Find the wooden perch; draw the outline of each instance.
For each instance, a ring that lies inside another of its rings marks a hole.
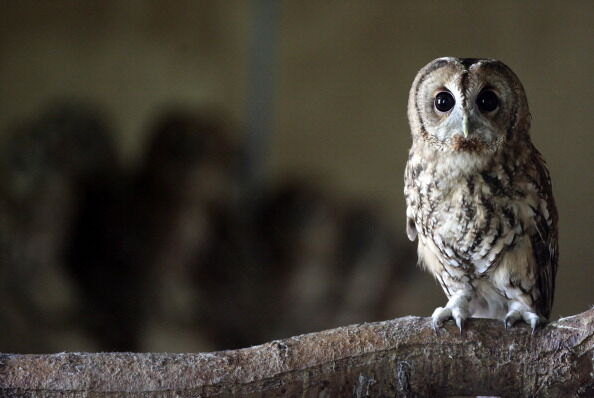
[[[495,395],[507,397],[594,397],[594,308],[581,314],[556,321],[539,330],[532,336],[529,328],[523,324],[505,331],[502,322],[491,320],[469,320],[462,336],[451,322],[437,334],[431,329],[428,318],[408,317],[383,322],[355,325],[289,338],[239,350],[192,354],[66,353],[47,355],[23,355],[3,354],[0,358],[0,395],[12,397],[205,397],[209,396],[320,397],[346,396],[365,397],[435,397],[455,395]]]

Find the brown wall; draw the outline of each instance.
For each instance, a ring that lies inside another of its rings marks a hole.
[[[533,118],[533,139],[549,163],[560,214],[561,259],[554,314],[567,316],[594,304],[593,226],[594,218],[592,172],[594,118],[592,108],[594,57],[594,1],[411,2],[379,1],[316,2],[282,1],[277,56],[274,126],[267,162],[272,179],[288,175],[315,176],[343,194],[377,200],[389,213],[404,237],[403,169],[410,142],[405,112],[408,89],[417,70],[431,59],[444,55],[499,58],[512,67],[522,80],[527,90]],[[67,96],[90,98],[103,106],[115,125],[122,155],[133,162],[142,146],[144,128],[160,105],[169,103],[214,104],[225,110],[235,126],[241,127],[246,120],[247,70],[253,6],[252,2],[177,1],[173,2],[113,1],[1,2],[0,11],[0,127],[2,131],[38,111],[53,98]],[[400,311],[427,314],[443,300],[437,286],[421,275],[419,285],[410,288],[411,305]]]

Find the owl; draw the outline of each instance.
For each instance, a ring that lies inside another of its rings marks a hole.
[[[529,134],[530,116],[526,95],[519,79],[509,67],[498,60],[444,57],[432,61],[418,72],[409,94],[408,115],[412,136],[412,143],[405,172],[406,230],[410,241],[418,240],[418,263],[436,278],[448,298],[447,304],[432,313],[432,326],[438,328],[452,318],[461,331],[468,317],[501,319],[506,329],[518,321],[526,322],[533,330],[549,317],[552,307],[558,258],[557,212],[553,197],[549,173],[542,157],[531,141]]]

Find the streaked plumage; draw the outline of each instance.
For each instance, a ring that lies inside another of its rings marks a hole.
[[[450,300],[444,308],[439,307],[433,314],[434,325],[439,326],[452,317],[460,328],[467,316],[503,319],[506,326],[522,319],[534,328],[540,321],[549,317],[552,305],[558,256],[557,243],[557,213],[553,199],[549,174],[543,159],[529,138],[530,115],[523,87],[516,75],[504,64],[496,60],[441,58],[433,61],[419,71],[410,90],[408,113],[413,141],[405,173],[405,193],[407,208],[407,235],[412,240],[418,239],[419,263],[434,275]]]

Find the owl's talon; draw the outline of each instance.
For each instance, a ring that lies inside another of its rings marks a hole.
[[[461,334],[462,336],[463,328],[465,321],[468,317],[468,311],[460,307],[454,307],[452,310],[452,316],[460,332],[460,336]]]
[[[519,311],[513,310],[508,312],[504,320],[504,324],[506,330],[511,327],[520,319],[521,319],[521,315]]]
[[[446,307],[439,307],[434,310],[434,311],[432,315],[432,324],[434,329],[437,330],[437,329],[442,327],[444,322],[452,318],[452,310]]]
[[[523,317],[524,321],[531,326],[532,330],[532,335],[534,335],[537,327],[541,322],[541,320],[539,316],[535,313],[531,312],[524,312]]]
[[[511,309],[507,314],[504,321],[504,324],[506,328],[513,326],[517,321],[522,320],[531,327],[533,336],[537,327],[541,321],[540,317],[535,313],[529,310],[521,309]]]
[[[433,319],[430,324],[432,329],[433,329],[433,330],[437,335],[438,330],[435,323],[434,324]]]
[[[509,312],[508,313],[505,318],[504,322],[506,326],[506,329],[508,329],[513,326],[514,326],[517,321],[521,319],[521,315],[519,311],[514,310]]]
[[[460,333],[460,335],[462,335],[463,327],[462,329],[463,323],[461,319],[462,318],[457,318],[456,320],[455,318],[455,321]]]

